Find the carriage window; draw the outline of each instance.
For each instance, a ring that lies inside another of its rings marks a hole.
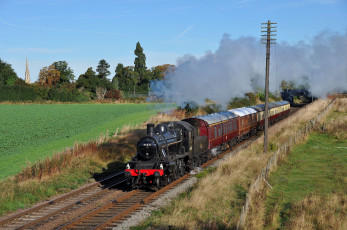
[[[215,134],[214,136],[216,139],[217,135],[217,128],[215,126]]]

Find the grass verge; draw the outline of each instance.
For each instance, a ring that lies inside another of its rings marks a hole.
[[[266,205],[265,226],[271,229],[275,229],[289,225],[293,228],[297,228],[295,219],[302,214],[299,207],[307,207],[306,212],[313,207],[306,206],[312,201],[316,204],[318,209],[322,209],[317,205],[328,202],[331,199],[342,199],[346,200],[347,194],[346,180],[347,176],[347,156],[346,152],[347,146],[347,140],[339,140],[330,134],[314,133],[308,139],[306,143],[296,146],[290,154],[287,161],[283,164],[270,176],[269,182],[274,188],[267,194]],[[306,215],[306,222],[311,222],[313,229],[325,229],[329,228],[330,220],[321,217],[316,215],[319,211],[313,212],[315,217]],[[341,217],[343,213],[340,205],[334,208],[336,217]],[[341,222],[340,225],[334,226],[334,229],[341,229]],[[330,197],[334,193],[337,197]],[[317,221],[321,218],[323,221]]]

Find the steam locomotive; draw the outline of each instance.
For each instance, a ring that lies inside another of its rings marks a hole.
[[[182,176],[187,172],[201,165],[214,157],[213,153],[223,151],[230,148],[248,138],[264,128],[264,117],[265,105],[258,105],[250,107],[239,108],[217,113],[193,117],[179,121],[171,121],[156,125],[152,124],[147,124],[147,135],[141,138],[137,144],[137,154],[127,163],[125,173],[128,183],[131,188],[150,187],[158,189],[165,185]],[[287,101],[269,103],[269,125],[285,117],[289,113],[290,105]]]

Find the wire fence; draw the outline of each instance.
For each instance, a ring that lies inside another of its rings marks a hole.
[[[298,131],[291,137],[290,137],[286,143],[285,143],[276,151],[274,153],[269,160],[266,166],[262,169],[261,173],[257,176],[256,180],[251,185],[247,194],[245,203],[242,208],[240,217],[239,222],[236,229],[243,229],[249,207],[249,204],[253,197],[254,193],[259,191],[261,183],[265,182],[268,186],[272,186],[265,180],[268,178],[270,171],[274,169],[278,162],[279,156],[288,153],[293,146],[297,143],[301,142],[308,134],[312,132],[313,129],[326,114],[330,109],[334,102],[335,102],[336,98],[329,103],[325,109],[320,112],[316,118],[309,121]]]

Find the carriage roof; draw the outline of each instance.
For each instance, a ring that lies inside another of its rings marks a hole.
[[[193,118],[202,120],[206,122],[210,125],[211,124],[222,122],[230,119],[235,118],[238,116],[233,113],[228,111],[224,111],[222,112],[216,113],[204,115],[202,116],[196,116],[191,118]]]
[[[257,111],[252,108],[246,107],[242,108],[238,108],[229,110],[228,111],[233,113],[241,117],[244,116],[256,113]]]

